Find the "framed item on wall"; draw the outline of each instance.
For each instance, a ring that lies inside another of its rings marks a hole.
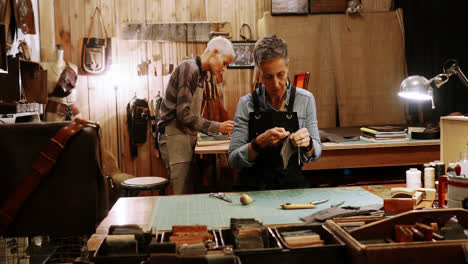
[[[4,24],[0,24],[0,70],[2,70],[6,71],[7,69],[7,57],[6,52],[7,54],[6,43],[6,29]]]
[[[232,41],[233,46],[235,54],[235,56],[232,62],[228,66],[228,68],[236,69],[247,68],[254,68],[254,62],[253,53],[256,41]]]
[[[310,0],[310,3],[309,10],[311,14],[324,13],[345,13],[347,8],[347,0]]]
[[[309,12],[309,0],[271,0],[271,14],[274,15],[307,15]]]

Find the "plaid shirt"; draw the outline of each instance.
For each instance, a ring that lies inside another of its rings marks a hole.
[[[171,76],[165,91],[165,95],[161,105],[158,126],[163,127],[173,120],[177,118],[177,124],[183,126],[184,133],[195,134],[200,131],[206,134],[218,134],[220,122],[210,121],[203,118],[199,114],[193,114],[191,110],[191,106],[193,94],[198,86],[204,87],[204,81],[206,77],[206,72],[202,72],[198,66],[195,59],[190,59],[184,61],[176,67]]]

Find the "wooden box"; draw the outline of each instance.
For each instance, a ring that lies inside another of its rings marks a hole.
[[[440,146],[441,159],[445,164],[446,169],[449,162],[454,162],[459,161],[459,156],[460,152],[468,152],[468,117],[464,116],[445,116],[440,118],[441,138],[441,148]]]
[[[276,230],[270,229],[269,238],[270,247],[262,249],[246,249],[242,250],[234,249],[234,253],[238,256],[243,264],[254,263],[285,264],[298,264],[306,263],[306,260],[310,260],[310,263],[345,263],[347,258],[344,242],[340,240],[325,227],[321,225],[286,225],[288,226],[277,227]],[[321,239],[324,240],[324,245],[320,245],[292,248],[287,247],[279,237],[279,231],[296,231],[307,230],[311,230],[320,235]],[[224,240],[228,244],[232,244],[234,239],[230,230],[225,229],[223,233]]]
[[[460,209],[433,209],[429,210],[413,211],[400,214],[393,217],[374,222],[348,232],[343,229],[331,220],[327,220],[325,224],[331,231],[347,244],[352,259],[352,263],[377,263],[381,264],[388,263],[425,263],[466,263],[466,258],[468,251],[468,239],[450,240],[406,242],[395,243],[372,243],[364,244],[363,240],[380,240],[384,238],[393,238],[394,225],[407,224],[413,224],[416,222],[438,222],[440,226],[453,216],[457,216],[459,222],[466,230],[468,227],[468,210]]]
[[[232,248],[234,253],[240,260],[242,264],[257,263],[280,264],[286,264],[305,263],[306,259],[318,263],[326,263],[330,264],[337,263],[345,263],[347,259],[345,243],[322,225],[286,225],[275,228],[270,228],[267,233],[268,237],[265,248],[251,249],[234,249],[234,238],[230,229],[212,229],[208,231],[214,235],[214,243],[221,248]],[[324,240],[324,244],[311,246],[292,248],[287,247],[279,237],[278,231],[289,231],[310,230],[320,235],[321,239]],[[167,242],[172,232],[163,232],[157,239],[161,242]]]

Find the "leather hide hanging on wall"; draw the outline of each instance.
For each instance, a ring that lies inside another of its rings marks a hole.
[[[16,22],[18,26],[24,34],[36,34],[35,28],[34,11],[33,9],[31,0],[13,0],[15,7],[14,6]]]

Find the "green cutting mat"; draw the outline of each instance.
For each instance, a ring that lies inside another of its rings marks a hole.
[[[330,208],[330,205],[344,201],[345,203],[341,206],[360,206],[383,203],[382,199],[375,195],[359,187],[344,187],[340,188],[323,188],[259,191],[247,193],[255,200],[252,204],[245,206],[240,203],[239,199],[242,193],[226,193],[226,196],[233,200],[233,204],[216,198],[211,197],[207,194],[188,195],[180,196],[161,196],[157,199],[153,208],[152,215],[149,224],[148,229],[155,227],[159,230],[171,230],[173,225],[206,225],[210,228],[217,228],[228,227],[230,223],[230,218],[254,218],[262,222],[267,225],[274,224],[301,223],[300,217],[306,216],[323,209]],[[280,203],[307,203],[328,198],[328,202],[316,205],[316,209],[286,210],[281,209]]]

